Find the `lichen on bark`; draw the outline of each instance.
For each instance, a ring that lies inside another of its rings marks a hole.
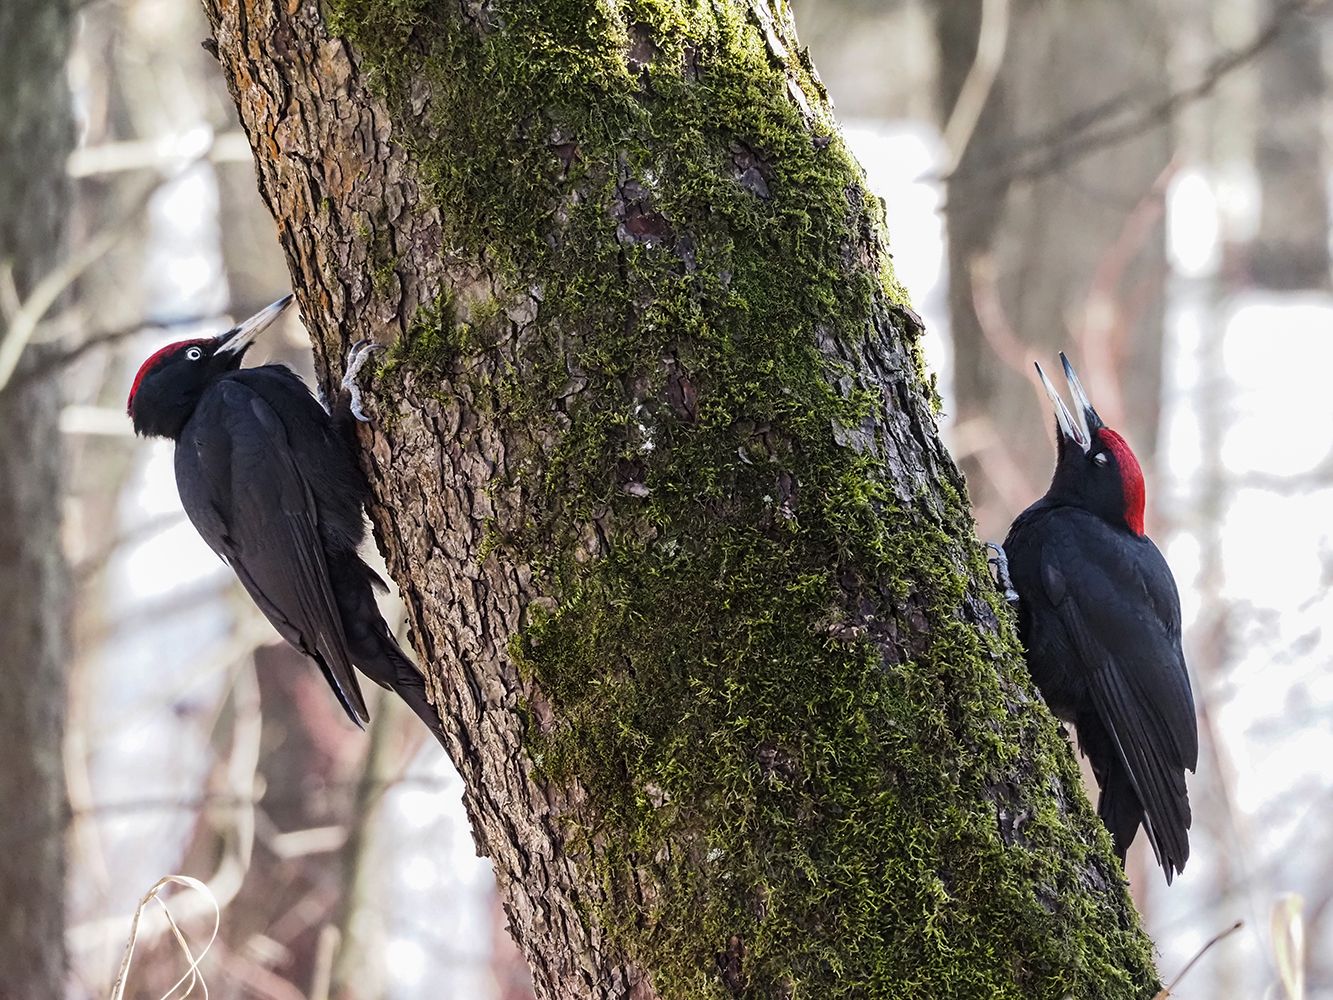
[[[1149,951],[1067,748],[1034,697],[976,547],[958,473],[937,439],[915,319],[892,272],[881,207],[845,146],[783,6],[761,0],[330,0],[320,16],[254,3],[243,21],[231,5],[210,0],[228,75],[260,86],[237,96],[323,357],[366,331],[398,338],[372,389],[378,426],[366,436],[376,522],[441,706],[480,848],[493,857],[512,922],[543,996],[728,997],[1145,997],[1156,985]],[[357,156],[374,167],[349,180]]]

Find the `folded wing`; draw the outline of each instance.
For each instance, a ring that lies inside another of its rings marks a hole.
[[[1170,873],[1181,870],[1189,854],[1187,831],[1192,821],[1183,771],[1196,768],[1198,751],[1195,710],[1180,642],[1179,599],[1168,568],[1152,542],[1108,537],[1089,548],[1087,533],[1066,539],[1056,534],[1043,545],[1044,579],[1077,579],[1080,584],[1050,595],[1075,656],[1079,657],[1092,702],[1145,813],[1145,828],[1160,864]]]
[[[207,543],[231,565],[253,599],[283,637],[318,663],[349,717],[358,724],[368,721],[367,708],[348,655],[347,642],[332,587],[311,490],[276,411],[249,387],[236,380],[222,380],[205,395],[176,447],[176,473],[180,495],[187,514]]]

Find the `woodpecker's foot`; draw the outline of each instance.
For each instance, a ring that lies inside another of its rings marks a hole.
[[[385,349],[383,345],[367,339],[363,339],[354,344],[348,352],[346,372],[340,386],[347,395],[349,411],[356,420],[367,424],[370,418],[364,414],[361,403],[361,394],[355,378],[374,352]]]
[[[1002,546],[993,542],[987,542],[984,547],[993,553],[988,559],[988,564],[994,568],[996,585],[1002,592],[1007,603],[1015,606],[1019,601],[1019,596],[1013,587],[1009,573],[1007,556]]]

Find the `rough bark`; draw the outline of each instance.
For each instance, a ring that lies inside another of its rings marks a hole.
[[[1011,518],[1046,486],[1053,461],[1047,407],[1034,396],[1031,359],[1053,362],[1056,350],[1069,350],[1106,419],[1128,435],[1145,466],[1151,461],[1158,421],[1165,272],[1162,192],[1156,188],[1171,158],[1170,134],[1165,122],[1090,155],[1079,154],[1076,128],[1091,122],[1118,121],[1123,111],[1145,107],[1168,93],[1168,33],[1160,4],[1098,0],[1076,4],[1013,0],[1002,64],[947,190],[949,302],[957,426],[971,445],[961,459],[982,535],[1001,538]],[[983,0],[960,0],[936,5],[941,115],[947,119],[974,64]],[[1028,177],[1023,169],[1067,143],[1068,155],[1059,168]],[[991,304],[978,311],[979,290]]]
[[[64,993],[66,968],[64,925],[66,798],[61,754],[65,708],[64,660],[67,580],[60,539],[61,454],[58,387],[53,380],[25,377],[40,353],[28,348],[8,386],[0,389],[0,588],[6,680],[0,688],[0,728],[8,744],[0,774],[0,899],[0,997],[59,997]],[[12,267],[16,290],[23,297],[60,257],[67,205],[64,164],[73,141],[70,98],[64,75],[70,36],[70,14],[65,4],[47,0],[20,0],[0,6],[0,169],[7,189],[0,203],[0,259]],[[0,322],[0,343],[9,331]]]
[[[893,278],[878,205],[836,133],[825,97],[781,10],[767,3],[549,0],[288,3],[206,0],[222,63],[256,153],[261,192],[274,213],[327,389],[348,343],[364,335],[396,344],[368,390],[374,425],[362,431],[376,533],[407,604],[480,850],[492,858],[513,932],[530,962],[538,997],[1146,997],[1156,977],[1107,841],[1081,794],[1071,754],[1033,695],[975,545],[960,477],[937,437],[913,319]]]
[[[64,944],[65,828],[67,811],[62,755],[65,708],[65,644],[66,576],[60,546],[58,502],[61,485],[58,395],[47,380],[25,380],[21,388],[0,391],[0,417],[6,432],[0,436],[0,606],[3,610],[6,666],[10,673],[0,697],[0,726],[9,744],[0,773],[0,801],[12,804],[0,819],[0,890],[6,903],[0,907],[0,997],[62,996],[67,961]],[[27,365],[21,365],[15,374],[21,378]]]

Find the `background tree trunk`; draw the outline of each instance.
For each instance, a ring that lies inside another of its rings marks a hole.
[[[1323,24],[1321,18],[1308,13],[1286,11],[1284,24],[1271,51],[1259,63],[1259,104],[1255,150],[1255,166],[1260,186],[1259,228],[1248,250],[1251,277],[1258,286],[1276,289],[1327,288],[1330,276],[1329,242],[1330,220],[1329,196],[1325,166],[1325,86],[1323,60]],[[1283,14],[1280,0],[1262,0],[1260,20]]]
[[[59,427],[60,400],[56,379],[28,377],[43,352],[28,347],[8,384],[0,388],[0,586],[7,677],[0,691],[0,728],[8,744],[0,776],[0,899],[0,997],[58,997],[64,994],[67,962],[64,940],[66,795],[62,759],[65,707],[65,634],[67,582],[60,535],[62,455]],[[0,261],[11,268],[14,288],[21,300],[61,259],[67,207],[65,164],[74,136],[64,63],[70,42],[70,16],[66,3],[47,0],[17,0],[0,8],[0,170],[9,196],[0,200]],[[12,332],[8,322],[0,322],[0,344]]]
[[[822,92],[780,6],[729,1],[697,6],[528,0],[450,3],[206,1],[222,62],[257,157],[261,192],[274,213],[327,389],[348,343],[364,335],[397,342],[369,393],[375,424],[363,431],[376,531],[409,608],[416,643],[442,714],[479,849],[493,858],[508,915],[541,997],[912,996],[1145,997],[1156,987],[1150,956],[1105,837],[1082,796],[1071,755],[1033,696],[1009,629],[1000,627],[957,472],[937,439],[916,340],[882,237],[881,210],[837,136]]]
[[[1115,0],[1067,4],[1027,0],[960,0],[936,4],[941,117],[950,120],[975,60],[984,7],[1008,7],[1007,23],[992,19],[987,27],[1003,33],[1001,64],[947,185],[947,232],[957,441],[982,537],[1001,537],[1015,514],[1046,488],[1053,462],[1046,405],[1033,406],[1032,358],[1053,362],[1058,349],[1070,352],[1107,422],[1126,430],[1144,466],[1151,462],[1158,422],[1165,273],[1164,182],[1171,150],[1168,122],[1157,122],[1126,141],[1084,153],[1090,125],[1106,126],[1168,94],[1169,35],[1161,5]]]

